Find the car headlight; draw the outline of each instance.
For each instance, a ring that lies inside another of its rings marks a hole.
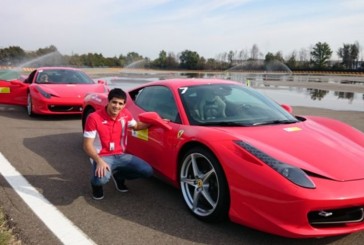
[[[314,189],[317,187],[315,185],[309,177],[302,169],[298,168],[277,160],[256,148],[249,144],[245,142],[241,141],[235,141],[236,144],[246,150],[253,155],[265,163],[284,177],[292,182],[297,185],[305,188]]]
[[[43,90],[41,87],[37,86],[36,88],[40,94],[41,94],[46,98],[50,99],[52,95]]]

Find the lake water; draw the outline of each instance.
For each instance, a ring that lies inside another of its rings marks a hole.
[[[292,106],[302,106],[322,108],[336,110],[364,111],[364,94],[362,93],[343,92],[314,89],[301,88],[287,87],[279,87],[281,88],[269,89],[257,89],[262,93],[278,102],[282,104],[288,104]]]
[[[266,81],[289,81],[297,83],[302,82],[312,82],[324,84],[339,84],[343,85],[348,84],[354,84],[362,90],[362,85],[364,89],[364,77],[317,76],[283,76],[267,77],[267,75],[251,75],[237,76],[235,77],[230,75],[229,79],[245,83],[248,79],[252,88],[269,97],[281,104],[288,104],[292,106],[302,106],[338,110],[357,111],[364,112],[364,93],[352,91],[349,92],[345,90],[341,91],[339,87],[337,90],[331,90],[307,88],[300,86],[293,86],[268,85],[263,82]],[[121,74],[120,76],[108,77],[99,78],[105,80],[106,80],[110,87],[119,87],[125,90],[127,90],[145,83],[152,81],[159,80],[158,76],[146,78],[131,77],[125,77]],[[205,74],[199,77],[211,77],[212,75]],[[213,77],[226,78],[226,73],[225,77],[217,76],[214,73]],[[187,74],[182,74],[188,77],[192,77]]]

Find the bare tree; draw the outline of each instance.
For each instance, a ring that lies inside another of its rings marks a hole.
[[[299,51],[299,61],[301,62],[305,62],[309,61],[309,59],[308,50],[304,48],[300,48],[302,49]]]
[[[259,49],[257,45],[255,43],[252,47],[251,52],[251,56],[250,58],[254,60],[257,60],[259,57]]]
[[[228,62],[231,66],[232,65],[235,55],[235,51],[234,53],[231,49],[231,52],[230,50],[227,56]]]
[[[296,55],[297,57],[296,51],[292,51],[290,55],[286,57],[286,61],[287,59],[286,63],[287,65],[290,69],[298,67],[297,66],[297,62]]]
[[[239,59],[243,60],[247,60],[249,56],[248,53],[248,51],[243,49],[243,51],[242,49],[239,53]]]

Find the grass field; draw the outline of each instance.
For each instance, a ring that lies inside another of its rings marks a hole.
[[[12,233],[10,228],[9,227],[5,216],[2,209],[0,207],[0,245],[20,245],[22,241],[18,241]]]

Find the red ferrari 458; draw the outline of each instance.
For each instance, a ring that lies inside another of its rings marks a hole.
[[[364,229],[364,133],[339,121],[324,117],[294,115],[290,106],[280,105],[253,89],[233,81],[206,79],[176,79],[152,82],[127,91],[127,108],[137,118],[152,125],[148,130],[130,131],[127,150],[150,163],[158,176],[180,189],[184,202],[193,215],[204,221],[217,221],[228,217],[234,222],[266,232],[289,237],[320,237],[351,233]],[[90,113],[105,106],[107,102],[107,93],[96,93],[85,96],[82,120],[83,124]]]
[[[96,92],[100,93],[109,91],[104,81],[98,81],[97,83],[81,70],[67,67],[42,67],[35,70],[26,78],[22,78],[7,80],[0,80],[0,103],[26,106],[29,117],[35,114],[81,114],[83,101],[86,94],[90,92]]]

